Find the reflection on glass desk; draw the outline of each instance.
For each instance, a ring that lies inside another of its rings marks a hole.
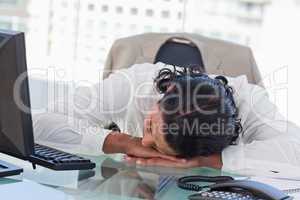
[[[24,173],[21,181],[28,180],[43,184],[62,192],[72,199],[80,200],[91,199],[123,199],[175,199],[186,199],[191,192],[179,189],[176,185],[176,177],[179,177],[189,175],[205,175],[209,176],[222,175],[231,175],[220,171],[209,168],[177,169],[173,168],[151,167],[144,167],[126,164],[122,160],[120,156],[110,156],[105,155],[94,158],[90,158],[98,165],[94,171],[74,171],[56,172],[43,168],[35,172],[27,166],[24,167]],[[1,184],[10,184],[13,182],[13,178],[0,179],[0,190],[1,188]],[[49,183],[45,182],[46,178]],[[11,162],[11,160],[6,160]]]

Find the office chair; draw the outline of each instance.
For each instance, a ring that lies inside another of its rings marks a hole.
[[[182,38],[177,38],[175,37],[170,39],[162,45],[156,55],[154,63],[161,62],[172,65],[179,66],[183,66],[187,67],[192,66],[198,66],[202,68],[203,69],[205,69],[203,62],[201,53],[197,46],[195,45],[190,41],[186,39]]]
[[[189,64],[204,64],[205,70],[208,74],[216,74],[235,77],[242,75],[246,75],[249,82],[264,87],[261,75],[257,66],[252,52],[250,48],[245,46],[221,40],[214,39],[195,34],[183,33],[144,33],[144,34],[129,36],[131,37],[120,38],[113,43],[106,60],[103,76],[104,80],[112,73],[117,70],[128,68],[135,64],[148,63],[155,63],[159,61],[178,65]],[[186,45],[171,44],[165,41],[175,41],[177,40],[182,40],[179,42],[186,44]],[[177,49],[177,47],[172,47],[177,45],[179,50],[174,51],[181,56],[172,56],[173,51],[168,49]],[[193,45],[199,48],[188,48],[189,44]],[[161,47],[165,44],[165,48]],[[199,45],[203,45],[203,49]],[[178,46],[185,46],[182,48]],[[188,50],[181,50],[183,49],[190,49]],[[189,63],[185,61],[190,60]]]

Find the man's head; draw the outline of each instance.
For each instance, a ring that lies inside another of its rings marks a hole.
[[[213,79],[200,71],[195,70],[195,68],[178,68],[174,67],[174,70],[167,68],[161,70],[155,80],[156,89],[164,95],[158,102],[145,120],[144,125],[144,130],[143,145],[148,146],[152,146],[162,153],[184,157],[207,156],[219,153],[226,147],[234,142],[238,136],[241,130],[240,120],[237,119],[237,109],[232,94],[232,89],[227,85],[227,81],[225,77],[219,76]]]

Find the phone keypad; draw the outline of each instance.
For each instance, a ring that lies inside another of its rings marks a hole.
[[[233,192],[219,191],[212,191],[208,192],[201,192],[196,195],[195,194],[190,196],[189,199],[192,200],[230,200],[259,200],[259,199],[250,194],[237,193]]]

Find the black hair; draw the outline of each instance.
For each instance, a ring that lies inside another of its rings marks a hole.
[[[164,96],[157,103],[162,114],[162,118],[164,123],[163,130],[166,141],[169,145],[179,156],[183,157],[206,156],[219,153],[227,146],[234,143],[242,130],[240,119],[238,119],[238,111],[233,96],[233,90],[228,84],[227,79],[223,76],[218,76],[212,79],[200,68],[196,66],[190,67],[174,67],[172,68],[164,68],[160,70],[154,81],[156,89]]]

